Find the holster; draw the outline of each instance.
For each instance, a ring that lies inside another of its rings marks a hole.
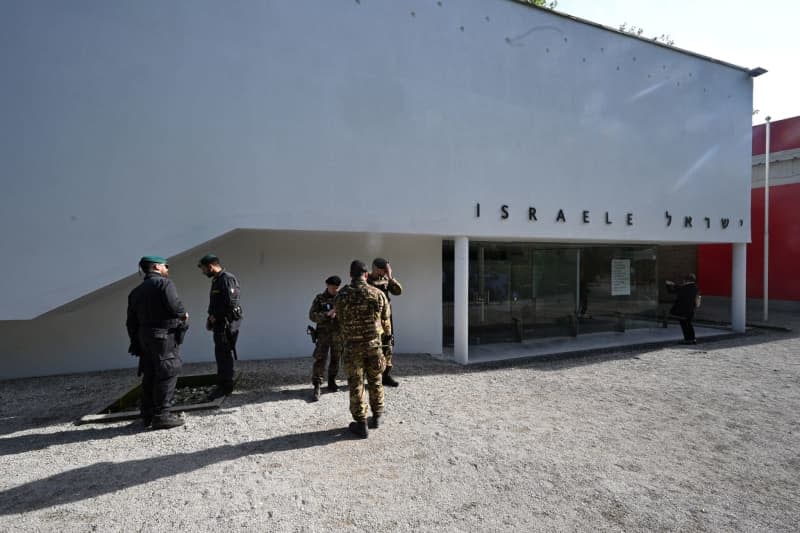
[[[177,345],[181,345],[185,338],[187,332],[189,328],[189,323],[183,320],[175,329],[175,340]]]

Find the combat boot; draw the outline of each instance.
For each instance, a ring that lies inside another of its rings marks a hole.
[[[395,380],[390,375],[392,367],[387,367],[383,373],[382,380],[382,384],[387,386],[394,387],[398,387],[399,383]]]
[[[207,401],[210,402],[218,399],[222,397],[230,395],[232,392],[232,388],[230,389],[224,386],[219,385],[214,387],[207,397]]]
[[[380,427],[383,414],[373,414],[368,424],[368,428],[371,429],[376,429]]]
[[[321,393],[320,387],[321,389],[321,387],[320,383],[314,383],[314,387],[312,395],[312,401],[317,402],[315,401],[319,401]]]
[[[349,430],[358,437],[363,439],[368,437],[368,432],[366,419],[361,421],[353,422],[349,423]]]
[[[328,380],[328,388],[329,392],[337,392],[338,390],[338,385],[337,385],[335,377],[329,377]]]
[[[185,421],[183,418],[170,413],[168,414],[154,417],[152,423],[152,429],[156,430],[163,429],[169,429],[180,426],[184,425]]]

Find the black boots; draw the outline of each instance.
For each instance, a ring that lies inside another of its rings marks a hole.
[[[381,422],[380,420],[383,415],[381,414],[373,414],[373,415],[368,424],[369,429],[376,429],[380,427]]]
[[[212,390],[207,397],[207,401],[210,402],[222,397],[231,395],[233,390],[233,386],[223,385],[217,385]]]
[[[387,386],[394,387],[398,387],[399,383],[395,380],[390,375],[392,367],[387,367],[383,373],[382,380],[382,384]]]
[[[180,417],[170,413],[159,416],[155,416],[152,420],[152,429],[156,430],[163,429],[169,429],[180,426],[184,425],[185,421],[184,419]]]
[[[382,414],[373,414],[368,424],[366,420],[363,421],[351,422],[348,429],[354,434],[360,438],[368,438],[368,429],[376,429],[380,427]]]
[[[321,393],[321,384],[319,383],[314,383],[314,387],[312,395],[312,401],[317,402],[315,401],[319,401]]]
[[[361,421],[349,423],[349,430],[359,438],[368,438],[368,433],[367,424],[365,420]]]
[[[337,392],[338,390],[338,385],[337,385],[335,377],[329,377],[328,380],[328,388],[329,392]]]

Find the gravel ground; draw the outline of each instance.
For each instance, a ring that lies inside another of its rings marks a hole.
[[[217,411],[187,413],[187,426],[168,431],[145,431],[138,422],[74,426],[71,421],[108,403],[137,382],[133,370],[15,380],[0,383],[0,531],[331,531],[662,531],[796,531],[800,522],[800,364],[800,320],[792,316],[794,332],[758,331],[746,336],[692,346],[623,351],[589,357],[465,368],[425,356],[397,356],[398,389],[387,389],[386,424],[363,440],[351,439],[345,429],[350,420],[345,391],[324,394],[318,403],[309,403],[311,359],[239,362],[243,376],[236,393]],[[188,365],[184,373],[208,372],[211,365]]]

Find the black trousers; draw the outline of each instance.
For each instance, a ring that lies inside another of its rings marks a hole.
[[[238,339],[239,331],[235,330],[230,333],[230,339],[224,329],[219,329],[215,328],[213,333],[215,357],[217,365],[217,384],[227,392],[231,392],[233,388],[234,368],[234,350]]]
[[[179,354],[179,348],[172,333],[157,334],[157,337],[151,334],[139,333],[139,341],[143,352],[140,356],[142,365],[142,392],[140,410],[141,415],[146,418],[164,416],[168,413],[173,400],[177,380],[182,364]]]
[[[683,336],[685,341],[695,341],[695,332],[692,323],[692,316],[687,318],[681,318],[679,321],[682,330]]]

